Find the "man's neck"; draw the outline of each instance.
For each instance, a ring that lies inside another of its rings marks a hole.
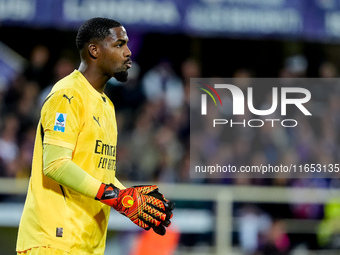
[[[105,88],[106,84],[110,78],[107,76],[102,74],[94,67],[82,62],[79,67],[78,69],[93,87],[95,89],[100,93],[104,93],[103,92]]]

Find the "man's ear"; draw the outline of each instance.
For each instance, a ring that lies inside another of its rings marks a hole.
[[[88,46],[88,50],[90,57],[94,59],[98,58],[99,52],[99,51],[98,47],[94,44],[89,44]]]

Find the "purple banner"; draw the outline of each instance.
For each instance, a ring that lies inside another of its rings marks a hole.
[[[229,36],[252,37],[290,37],[317,40],[328,40],[340,38],[340,2],[333,0],[202,0],[98,0],[94,1],[90,0],[0,0],[0,26],[29,26],[73,29],[78,27],[82,22],[92,17],[100,16],[116,19],[126,26],[129,30],[142,32],[181,33],[192,34],[202,36]]]

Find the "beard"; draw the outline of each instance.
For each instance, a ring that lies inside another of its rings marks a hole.
[[[122,82],[126,82],[128,79],[128,71],[122,71],[114,73],[114,76],[117,81]]]

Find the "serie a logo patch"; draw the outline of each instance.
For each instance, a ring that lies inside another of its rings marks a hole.
[[[58,113],[57,111],[56,115],[54,127],[54,131],[66,132],[65,131],[65,130],[67,114],[62,113]]]

